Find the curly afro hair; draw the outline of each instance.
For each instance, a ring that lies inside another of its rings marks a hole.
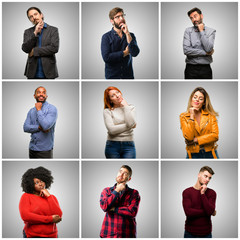
[[[22,179],[21,186],[24,192],[29,193],[33,193],[35,189],[34,186],[34,178],[37,178],[46,183],[45,184],[46,189],[50,188],[50,187],[53,182],[53,178],[51,174],[51,171],[41,166],[34,169],[33,168],[29,169],[23,174]]]

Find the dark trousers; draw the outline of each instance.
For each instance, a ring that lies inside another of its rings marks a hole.
[[[185,77],[185,79],[212,79],[212,70],[210,64],[196,64],[198,65],[190,64],[186,64],[185,73],[184,71]]]
[[[45,151],[34,151],[29,149],[29,158],[53,158],[53,150]]]
[[[194,235],[190,233],[185,230],[184,234],[184,238],[212,238],[212,233],[210,233],[206,235]]]

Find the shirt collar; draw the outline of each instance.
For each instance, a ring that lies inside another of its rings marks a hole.
[[[202,109],[201,112],[202,115],[207,115],[210,114],[206,111]],[[185,115],[190,117],[190,112],[186,112],[188,113]]]

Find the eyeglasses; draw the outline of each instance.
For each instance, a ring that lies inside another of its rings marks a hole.
[[[115,16],[114,19],[120,19],[120,17],[123,18],[127,15],[126,14],[122,14],[122,15]]]

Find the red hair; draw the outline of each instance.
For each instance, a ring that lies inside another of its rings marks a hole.
[[[105,88],[104,95],[104,109],[108,108],[111,109],[113,108],[113,105],[110,100],[109,93],[111,90],[116,90],[120,92],[122,94],[120,90],[118,88],[111,86],[109,87],[106,89]]]

